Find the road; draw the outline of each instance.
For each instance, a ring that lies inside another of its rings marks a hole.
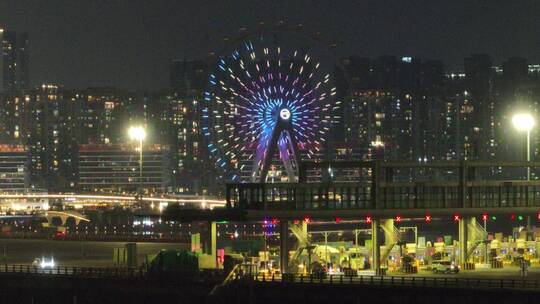
[[[53,256],[57,264],[61,266],[69,266],[100,267],[114,266],[113,256],[114,248],[123,248],[125,243],[119,242],[58,241],[46,240],[0,239],[0,257],[3,257],[5,252],[5,263],[12,264],[30,264],[36,258]],[[189,249],[190,244],[162,243],[137,243],[137,254],[139,264],[145,261],[145,255],[157,253],[162,249]]]

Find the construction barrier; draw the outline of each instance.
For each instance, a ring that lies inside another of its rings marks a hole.
[[[418,273],[418,268],[415,266],[409,264],[407,265],[403,265],[402,270],[405,273],[409,274]]]
[[[464,263],[462,266],[462,270],[475,270],[475,264],[473,263]]]
[[[491,263],[491,268],[503,268],[503,262],[499,260],[492,260]]]

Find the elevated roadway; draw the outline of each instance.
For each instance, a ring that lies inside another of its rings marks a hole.
[[[324,168],[343,168],[365,170],[370,175],[353,182],[338,182],[330,180],[322,182],[307,182],[289,183],[252,183],[228,184],[226,194],[227,206],[232,209],[244,210],[249,218],[259,220],[263,217],[269,216],[287,219],[296,219],[310,216],[320,219],[332,219],[338,216],[342,218],[391,217],[398,215],[409,217],[422,217],[426,215],[439,216],[458,214],[464,216],[481,214],[485,212],[492,214],[500,214],[512,212],[533,213],[540,211],[540,180],[512,180],[483,175],[478,172],[504,168],[540,168],[540,162],[449,162],[424,163],[408,162],[312,162],[302,165],[304,173],[309,169]],[[397,171],[414,170],[421,173],[411,173],[407,179],[396,177]],[[436,170],[448,173],[443,180],[428,176],[437,176]]]
[[[188,204],[204,209],[225,206],[225,200],[221,200],[213,197],[208,197],[193,195],[174,195],[152,196],[146,196],[138,197],[133,195],[121,194],[96,194],[56,193],[27,193],[19,194],[0,194],[0,204],[15,204],[20,203],[21,205],[35,203],[40,203],[49,202],[49,200],[60,201],[65,205],[82,206],[104,204],[114,205],[118,204],[122,205],[129,204],[134,204],[140,202],[151,204],[153,203],[180,204]]]

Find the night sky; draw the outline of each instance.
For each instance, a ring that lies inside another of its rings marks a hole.
[[[204,58],[209,51],[217,50],[223,46],[222,37],[235,37],[240,27],[255,28],[259,22],[272,23],[282,20],[289,24],[303,23],[308,30],[321,32],[323,39],[338,42],[337,55],[355,54],[374,57],[382,54],[418,56],[427,59],[441,59],[451,68],[462,68],[463,57],[471,53],[480,52],[491,54],[498,65],[505,57],[518,56],[528,58],[530,63],[540,63],[540,1],[530,0],[451,0],[447,1],[431,0],[421,1],[417,0],[309,1],[292,0],[278,1],[233,0],[199,1],[175,0],[0,0],[0,25],[12,30],[29,32],[31,41],[31,80],[34,85],[46,82],[64,83],[66,87],[81,88],[92,86],[115,86],[132,90],[153,90],[168,87],[168,61],[173,58]]]

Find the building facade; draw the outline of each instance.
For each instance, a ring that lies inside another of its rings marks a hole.
[[[201,122],[203,102],[203,97],[208,80],[208,65],[202,60],[173,60],[171,64],[170,77],[170,84],[171,94],[168,101],[168,111],[162,120],[168,120],[169,137],[174,163],[174,187],[177,192],[182,192],[203,194],[208,191],[213,192],[210,188],[216,188],[220,181],[212,162],[208,160],[209,156],[201,129]]]
[[[0,27],[0,94],[12,93],[27,89],[29,85],[29,66],[28,43],[28,35],[24,33],[17,33]]]
[[[121,193],[126,192],[133,193],[138,192],[141,188],[146,193],[166,192],[171,190],[171,163],[170,150],[168,146],[160,145],[144,145],[143,150],[142,180],[140,176],[139,157],[140,157],[137,145],[117,144],[118,145],[80,145],[78,155],[78,189],[83,192],[98,192]]]
[[[26,192],[30,189],[29,154],[27,147],[20,145],[12,145],[0,144],[0,192],[5,193],[9,193],[18,192],[16,193]]]

